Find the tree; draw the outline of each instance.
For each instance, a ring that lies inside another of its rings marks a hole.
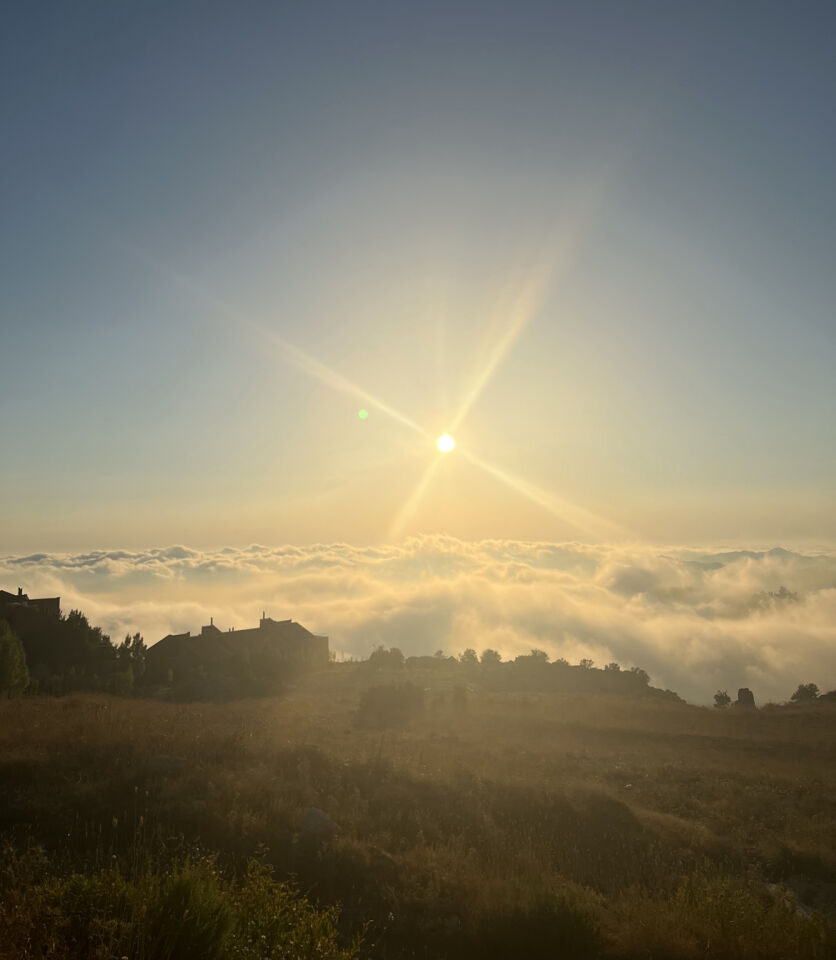
[[[819,689],[815,683],[810,683],[806,684],[800,684],[796,690],[792,695],[790,699],[797,702],[808,702],[818,699]]]
[[[121,666],[130,667],[133,679],[139,681],[145,670],[145,660],[147,649],[145,642],[139,631],[132,636],[128,634],[125,639],[117,648],[117,655]]]
[[[582,658],[579,662],[578,666],[583,669],[588,670],[593,668],[594,662],[592,659],[586,658]]]
[[[604,670],[608,672],[620,672],[621,670],[620,664],[616,662],[610,662],[604,666]]]
[[[24,691],[29,684],[29,675],[23,646],[20,640],[6,621],[0,621],[0,691],[10,696]]]
[[[718,690],[714,695],[714,704],[715,708],[722,709],[728,707],[731,702],[731,698],[726,690]]]
[[[102,689],[103,679],[111,674],[117,662],[116,647],[110,642],[110,637],[102,632],[101,628],[92,626],[85,615],[77,610],[71,610],[63,623],[63,629],[52,638],[51,668],[56,675],[68,674],[70,667],[74,668],[77,679],[73,686]]]
[[[391,669],[398,670],[403,668],[404,664],[404,656],[401,650],[397,647],[393,647],[388,650],[382,646],[378,646],[370,655],[367,663],[370,668],[377,669]]]
[[[481,662],[482,666],[495,666],[501,664],[501,655],[495,650],[488,648],[483,651],[481,655]]]
[[[459,662],[464,666],[474,668],[478,665],[478,658],[475,650],[471,648],[468,648],[461,653],[459,657]]]
[[[116,647],[100,628],[92,626],[80,611],[72,610],[69,614],[55,617],[9,617],[10,626],[22,643],[30,677],[30,687],[41,693],[59,694],[78,689],[106,690],[113,673],[126,673],[126,664],[119,663]]]

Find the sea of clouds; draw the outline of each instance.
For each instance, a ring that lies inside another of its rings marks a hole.
[[[836,688],[836,552],[794,552],[785,549],[718,551],[640,546],[490,540],[469,542],[443,536],[425,536],[389,546],[359,547],[343,544],[198,550],[180,546],[139,551],[113,550],[74,554],[40,554],[0,558],[0,587],[16,591],[18,584],[31,596],[61,596],[64,612],[77,607],[115,639],[139,630],[150,644],[169,633],[197,630],[212,617],[219,628],[256,626],[263,610],[276,619],[295,619],[316,633],[327,633],[337,657],[366,657],[376,645],[399,646],[407,655],[492,647],[507,659],[536,647],[574,662],[588,656],[599,665],[613,660],[647,669],[654,685],[671,688],[690,701],[708,703],[717,688],[751,687],[758,701],[786,700],[800,682],[816,682],[823,691]]]

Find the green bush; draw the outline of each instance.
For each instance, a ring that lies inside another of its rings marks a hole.
[[[24,691],[29,683],[29,677],[23,645],[6,621],[0,619],[0,693],[4,693],[10,696]]]
[[[140,960],[350,960],[358,955],[359,941],[342,948],[337,941],[338,909],[314,907],[291,886],[273,880],[266,868],[252,862],[239,885],[222,877],[212,860],[183,861],[168,871],[149,871],[129,880],[115,868],[94,874],[73,873],[64,877],[43,877],[44,861],[38,851],[6,868],[0,892],[0,959],[19,960],[48,956],[54,960],[108,960],[125,957]]]
[[[315,908],[291,887],[273,880],[268,870],[253,860],[249,865],[245,881],[233,894],[236,923],[228,956],[250,960],[300,960],[304,958],[321,958],[325,960],[347,960],[358,955],[360,946],[359,939],[343,949],[337,946],[337,926],[339,911],[335,908]]]

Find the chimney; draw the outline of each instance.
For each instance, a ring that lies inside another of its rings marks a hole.
[[[22,587],[19,586],[18,589],[18,597],[22,597],[23,596],[23,592]]]
[[[213,616],[212,618],[210,615],[210,626],[214,626]]]

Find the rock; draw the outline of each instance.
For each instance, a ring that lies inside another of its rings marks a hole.
[[[333,839],[337,832],[337,825],[323,810],[316,808],[308,808],[299,823],[298,832],[300,841],[308,843],[320,844]]]

